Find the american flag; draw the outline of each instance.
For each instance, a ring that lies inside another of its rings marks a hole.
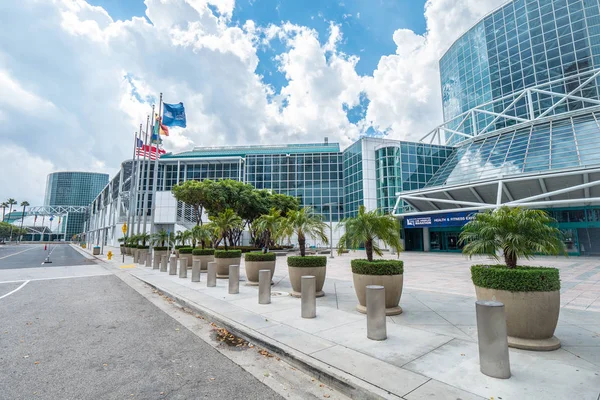
[[[157,146],[141,145],[141,147],[139,142],[138,141],[138,147],[136,147],[136,155],[140,155],[139,156],[144,158],[149,157],[151,161],[156,159],[157,152],[156,147]],[[159,159],[161,155],[166,154],[166,151],[163,149],[158,149],[158,157]]]

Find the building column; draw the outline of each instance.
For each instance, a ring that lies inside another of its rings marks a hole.
[[[429,228],[423,228],[423,251],[426,252],[430,252],[430,237]]]

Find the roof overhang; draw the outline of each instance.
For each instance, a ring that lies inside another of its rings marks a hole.
[[[600,205],[600,168],[582,168],[569,170],[553,171],[507,177],[501,177],[456,185],[427,188],[411,191],[396,193],[398,197],[392,214],[399,217],[427,214],[434,214],[458,211],[473,211],[497,208],[501,206],[541,208],[566,207],[577,207],[593,205]],[[407,211],[401,208],[402,201],[411,206],[414,210]]]

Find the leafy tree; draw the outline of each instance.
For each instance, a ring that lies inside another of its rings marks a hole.
[[[206,224],[201,226],[197,226],[192,229],[192,237],[193,247],[196,247],[196,243],[200,243],[202,249],[204,249],[207,243],[210,243],[212,240],[212,233],[211,229],[215,228],[210,224]]]
[[[258,234],[264,234],[264,252],[266,253],[270,244],[272,240],[276,240],[281,231],[281,226],[283,219],[279,210],[272,208],[269,213],[261,216],[255,221],[254,225]]]
[[[337,228],[345,227],[345,232],[340,239],[338,246],[338,252],[341,254],[346,248],[346,243],[352,248],[357,248],[364,244],[368,261],[373,261],[373,252],[381,257],[382,251],[378,244],[378,240],[383,242],[399,253],[402,249],[400,234],[400,226],[398,220],[390,214],[383,214],[378,210],[371,211],[367,212],[364,206],[360,206],[358,212],[357,216],[347,218],[341,221]]]
[[[13,233],[14,234],[19,235],[23,235],[27,234],[27,233],[26,229],[21,229],[17,227],[15,227],[11,224],[7,222],[0,222],[0,239],[4,239],[9,238],[11,233],[11,228]]]
[[[297,237],[301,256],[305,256],[306,240],[306,235],[316,237],[326,244],[328,243],[328,239],[325,233],[327,226],[322,220],[322,216],[315,213],[313,207],[304,207],[299,210],[293,210],[288,213],[288,216],[282,224],[281,232],[283,236],[292,236],[294,233]]]
[[[283,194],[279,194],[273,193],[268,197],[269,205],[269,209],[273,208],[280,211],[282,217],[286,217],[288,212],[292,210],[294,211],[299,209],[300,205],[299,199],[295,197]]]
[[[21,221],[21,225],[20,227],[22,231],[23,229],[23,225],[26,213],[26,207],[30,205],[31,204],[26,201],[22,201],[20,205],[24,208],[23,209]]]
[[[182,231],[181,240],[182,245],[186,245],[186,244],[191,242],[192,238],[193,235],[191,230],[187,230],[183,232]]]
[[[485,254],[498,260],[497,250],[502,250],[507,268],[516,268],[519,257],[531,258],[538,254],[557,255],[566,253],[559,229],[552,225],[557,222],[544,211],[503,206],[495,210],[476,214],[474,219],[465,225],[460,235],[459,243],[464,244],[463,253],[471,256],[481,254]]]
[[[202,224],[202,214],[207,201],[207,186],[211,184],[213,181],[206,180],[202,182],[194,180],[190,180],[176,185],[172,188],[172,193],[177,200],[189,205],[194,209],[194,212],[197,226]]]
[[[146,233],[142,233],[136,236],[138,236],[138,241],[140,241],[143,243],[140,245],[145,246],[146,246],[146,242],[150,240],[151,238],[152,237],[148,234]]]
[[[2,208],[2,221],[4,221],[5,217],[5,209],[9,207],[8,203],[7,202],[3,202],[0,204],[0,208]]]
[[[215,216],[210,216],[209,218],[214,225],[219,234],[219,241],[223,239],[226,251],[228,247],[227,242],[227,238],[230,232],[235,229],[239,229],[243,226],[243,222],[241,218],[231,209],[227,209],[220,213]]]
[[[169,240],[169,233],[165,230],[163,229],[159,231],[150,236],[152,240],[154,245],[160,244],[161,247],[165,247],[165,243]]]

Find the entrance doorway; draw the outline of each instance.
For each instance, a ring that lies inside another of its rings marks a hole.
[[[405,251],[423,251],[423,229],[419,228],[413,229],[404,229],[405,235]]]

